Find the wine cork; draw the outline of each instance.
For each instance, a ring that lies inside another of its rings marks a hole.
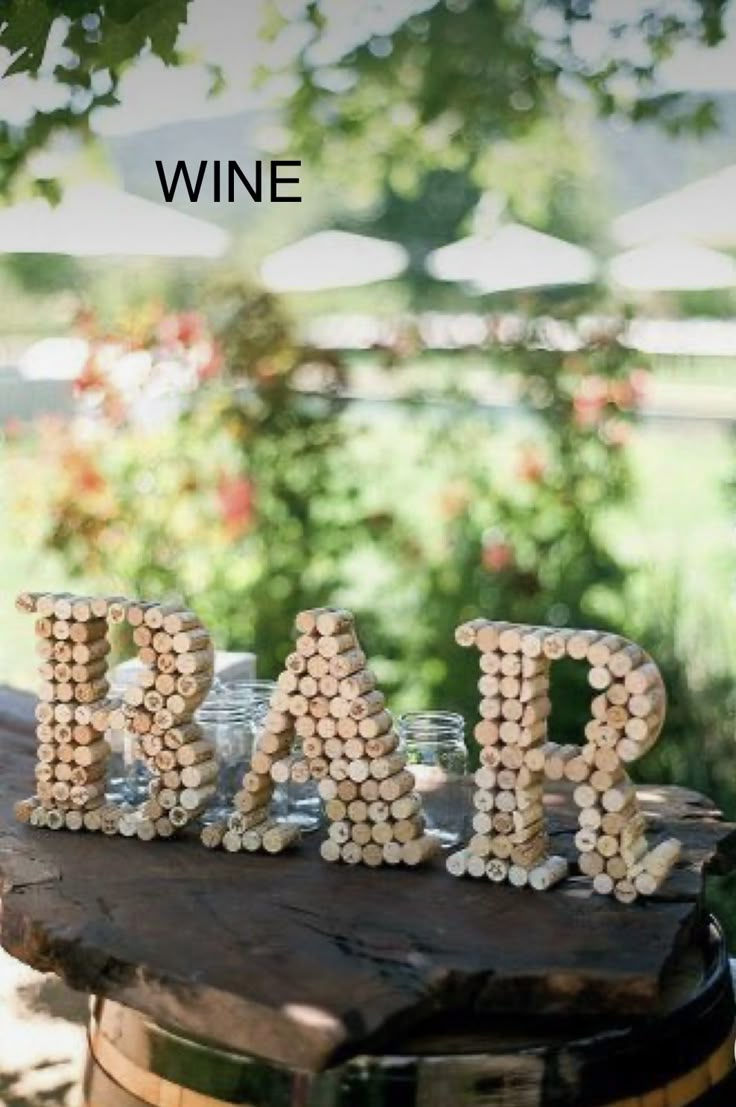
[[[102,641],[106,642],[109,648],[109,642],[107,642],[108,628],[107,620],[101,619],[94,619],[86,622],[72,622],[69,626],[68,637],[72,644],[72,652],[75,645],[85,645],[89,647]]]
[[[405,793],[413,791],[415,783],[412,773],[406,770],[405,769],[393,776],[381,781],[379,785],[379,793],[380,797],[388,802],[392,802]]]
[[[340,683],[329,671],[319,678],[319,694],[329,699],[331,699],[340,694],[342,698],[347,700],[350,698],[344,695],[340,690]],[[320,661],[324,661],[324,659],[319,658]]]
[[[321,636],[332,636],[353,630],[354,616],[349,610],[324,608],[316,615],[316,631]]]
[[[397,751],[387,756],[375,758],[367,761],[369,774],[379,781],[392,777],[403,770],[407,763],[407,759],[406,754],[402,751]]]
[[[568,861],[562,857],[553,856],[548,858],[529,872],[529,886],[537,891],[546,891],[568,876]]]
[[[199,649],[181,653],[173,653],[169,655],[161,655],[156,660],[156,664],[159,670],[169,672],[176,672],[183,675],[189,675],[197,673],[212,673],[214,664],[214,653],[211,645]]]
[[[421,837],[425,830],[425,820],[419,814],[403,820],[398,820],[393,826],[393,838],[403,844],[417,838]]]
[[[494,857],[488,860],[486,864],[486,875],[490,881],[497,883],[501,883],[507,879],[510,867],[507,861]]]
[[[323,757],[310,759],[309,768],[311,779],[319,781],[328,775],[329,769],[329,763],[327,759]]]
[[[375,674],[369,669],[364,668],[347,677],[340,679],[339,688],[340,695],[345,699],[352,700],[366,693],[375,689],[377,683]]]
[[[329,676],[329,666],[327,659],[318,654],[314,654],[307,659],[307,674],[319,683]],[[334,686],[329,694],[334,694],[338,691],[338,686],[335,678],[331,678],[334,682]]]
[[[591,851],[579,854],[578,859],[578,865],[581,872],[585,875],[590,877],[594,877],[606,871],[606,863],[603,857],[596,851]]]
[[[234,830],[230,829],[223,833],[220,842],[225,850],[232,853],[239,852],[243,847],[243,836]],[[202,834],[202,840],[204,840],[204,833],[210,828],[204,828]]]
[[[322,842],[320,846],[320,854],[323,860],[333,863],[339,861],[341,856],[341,850],[339,845],[330,838]]]
[[[523,887],[528,883],[529,877],[529,870],[521,866],[511,864],[508,869],[507,876],[508,881],[512,886],[519,887]]]
[[[392,825],[386,821],[371,824],[370,830],[371,836],[374,842],[382,846],[391,840],[395,840],[401,842],[402,839],[395,836]],[[409,840],[406,837],[404,840]]]
[[[317,640],[317,648],[319,655],[328,660],[346,652],[357,648],[357,642],[354,633],[343,633],[334,635],[324,636]]]
[[[637,897],[637,892],[635,886],[631,881],[625,879],[615,882],[613,896],[620,902],[627,904],[632,903]]]
[[[446,859],[445,866],[450,875],[457,877],[465,876],[468,861],[471,855],[467,848],[448,855]]]
[[[228,817],[226,828],[233,830],[240,834],[259,826],[267,821],[267,809],[264,807],[248,813],[244,813],[239,811],[232,812]]]
[[[679,858],[682,848],[680,840],[670,838],[662,842],[652,849],[643,859],[643,866],[645,871],[655,877],[658,881],[662,881]]]
[[[652,875],[646,871],[638,874],[633,881],[635,890],[638,894],[646,896],[651,896],[657,891],[658,885],[657,879]]]
[[[568,656],[575,660],[583,660],[587,658],[590,649],[600,636],[596,631],[583,630],[581,631],[575,631],[566,639],[566,652]]]
[[[321,608],[314,608],[301,611],[297,615],[295,621],[296,630],[303,634],[317,635],[317,620],[320,614],[327,609]]]
[[[420,838],[409,841],[402,845],[402,850],[401,854],[403,862],[407,865],[414,866],[422,863],[441,853],[442,848],[439,839],[428,834]]]
[[[478,631],[486,625],[485,619],[474,619],[457,627],[454,634],[456,643],[463,647],[470,647],[476,644]]]
[[[389,755],[398,750],[399,744],[399,738],[395,731],[389,730],[381,734],[366,740],[365,751],[366,756],[370,759],[376,759],[385,758]]]
[[[351,839],[362,847],[371,842],[372,833],[372,829],[370,825],[366,823],[360,823],[351,825]]]
[[[332,819],[328,828],[328,834],[331,840],[335,841],[339,845],[343,845],[351,839],[352,826],[346,817],[346,810],[344,804],[339,807],[336,802],[333,809],[335,816],[340,816],[340,809],[343,814],[339,817],[334,817],[328,813],[328,817]]]
[[[353,841],[348,841],[341,848],[341,859],[348,864],[354,865],[362,862],[362,847],[357,843]]]
[[[33,812],[37,809],[39,802],[37,797],[32,796],[17,802],[14,806],[14,813],[16,818],[20,823],[25,824],[30,823]],[[22,593],[16,602],[18,609],[22,611],[31,611],[35,610],[35,602],[35,597],[42,594]],[[34,605],[25,607],[22,606],[18,607],[18,600],[25,596],[25,602]]]
[[[364,668],[366,659],[362,650],[358,649],[353,649],[333,657],[330,661],[330,673],[336,678],[340,680],[350,676]]]
[[[567,641],[572,635],[571,631],[562,629],[546,634],[543,641],[543,653],[546,658],[553,661],[561,659],[565,656],[567,648]]]
[[[295,844],[300,840],[301,835],[298,827],[284,824],[274,826],[269,829],[263,834],[262,843],[265,850],[270,853],[278,853]]]
[[[304,658],[308,659],[317,654],[317,639],[311,635],[300,635],[296,641],[296,652]]]
[[[486,873],[486,860],[476,855],[471,855],[468,859],[466,873],[470,877],[477,879],[485,877]]]
[[[20,593],[16,596],[15,603],[16,610],[25,613],[33,613],[38,611],[38,607],[39,601],[46,601],[48,599],[52,606],[51,610],[53,610],[53,602],[48,593],[40,592],[31,592],[25,591]]]
[[[497,624],[488,622],[483,626],[478,628],[476,632],[476,645],[484,654],[495,653],[500,653],[499,644],[500,632],[504,624]]]
[[[501,672],[501,667],[502,655],[498,652],[481,653],[479,662],[481,671],[487,674],[494,675]]]

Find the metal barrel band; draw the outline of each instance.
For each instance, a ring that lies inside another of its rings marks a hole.
[[[152,1107],[243,1107],[225,1100],[217,1099],[174,1083],[148,1070],[142,1068],[128,1058],[103,1035],[91,1027],[89,1035],[89,1047],[91,1056],[107,1076],[126,1092]]]
[[[102,1034],[92,1028],[90,1032],[90,1053],[103,1072],[123,1090],[151,1107],[243,1107],[230,1101],[213,1097],[177,1084],[141,1067],[127,1057]],[[686,1107],[697,1102],[713,1088],[717,1087],[734,1070],[734,1031],[697,1067],[662,1086],[622,1100],[610,1101],[602,1107]]]
[[[716,1050],[698,1067],[658,1088],[652,1089],[640,1095],[607,1103],[603,1107],[685,1107],[696,1103],[712,1089],[720,1085],[734,1068],[734,1044],[735,1038],[733,1030]]]

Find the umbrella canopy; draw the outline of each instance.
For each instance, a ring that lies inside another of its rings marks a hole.
[[[586,250],[557,238],[511,222],[488,235],[473,235],[434,251],[427,260],[428,271],[440,280],[471,282],[479,293],[486,293],[518,289],[571,284],[587,283],[594,279],[596,266],[592,255]]]
[[[736,286],[736,262],[729,255],[688,242],[669,240],[625,251],[613,258],[609,264],[609,272],[613,281],[621,287],[634,291],[687,291],[708,290]]]
[[[227,248],[229,237],[225,231],[202,220],[112,187],[91,184],[69,188],[58,205],[53,206],[43,199],[34,199],[0,210],[0,253],[49,253],[86,256],[219,257]]]
[[[261,267],[261,277],[267,287],[276,292],[317,291],[360,286],[392,278],[404,271],[408,262],[408,254],[401,246],[393,242],[340,231],[321,231],[266,256]]]
[[[622,215],[614,221],[613,232],[616,240],[626,247],[633,247],[663,239],[683,236],[692,241],[716,248],[736,248],[736,165],[733,165]]]

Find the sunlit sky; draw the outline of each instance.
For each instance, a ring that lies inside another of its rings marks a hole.
[[[180,68],[168,68],[153,57],[143,57],[123,76],[119,107],[97,111],[92,127],[102,135],[127,134],[185,120],[228,115],[264,104],[265,92],[252,89],[255,69],[264,64],[277,67],[308,42],[309,32],[300,17],[304,10],[304,0],[279,0],[277,5],[287,20],[287,28],[275,42],[266,44],[258,37],[267,0],[192,0],[188,20],[181,33],[179,46],[192,57],[192,63]],[[326,68],[355,45],[370,37],[387,35],[409,14],[433,6],[434,0],[322,0],[329,30],[312,59]],[[729,38],[719,47],[712,50],[684,43],[660,69],[662,88],[713,92],[736,91],[736,3],[729,10]],[[50,78],[50,69],[63,57],[65,28],[62,20],[56,21],[44,61],[44,72],[37,81],[21,73],[0,80],[0,116],[21,126],[35,109],[49,110],[64,103],[68,91]],[[597,0],[593,19],[577,27],[574,46],[581,57],[593,63],[612,47],[607,31],[610,22],[640,13],[640,0]],[[539,30],[554,38],[559,15],[542,4],[534,20]],[[222,68],[227,84],[224,94],[209,97],[212,64]],[[633,60],[641,50],[641,43],[629,35],[617,48]],[[667,0],[667,12],[675,6],[686,8],[691,0]],[[288,85],[272,88],[271,95],[288,94]],[[0,71],[8,66],[9,56],[0,54]]]

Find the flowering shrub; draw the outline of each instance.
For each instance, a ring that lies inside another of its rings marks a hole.
[[[479,613],[538,623],[606,625],[622,614],[615,598],[623,577],[599,530],[602,511],[624,498],[628,485],[625,438],[645,379],[611,326],[590,327],[572,349],[554,347],[538,323],[518,324],[513,333],[494,334],[487,354],[491,367],[511,384],[525,413],[508,428],[462,397],[453,378],[449,406],[412,407],[384,444],[382,424],[343,410],[347,370],[338,358],[300,347],[272,296],[231,286],[220,289],[206,312],[140,314],[114,334],[100,333],[90,316],[80,321],[90,343],[89,359],[77,383],[81,412],[70,424],[44,420],[11,446],[26,518],[36,519],[38,541],[62,554],[71,570],[93,585],[151,594],[183,593],[226,645],[256,648],[263,674],[276,672],[288,648],[291,619],[300,607],[331,600],[355,605],[384,680],[403,706],[453,705],[473,717],[478,660],[453,645],[456,623]],[[559,720],[563,727],[580,721],[585,709],[583,690],[577,699],[565,696]],[[400,375],[402,358],[417,358],[415,337],[397,340],[391,373]],[[584,673],[570,673],[560,679],[582,686]]]

